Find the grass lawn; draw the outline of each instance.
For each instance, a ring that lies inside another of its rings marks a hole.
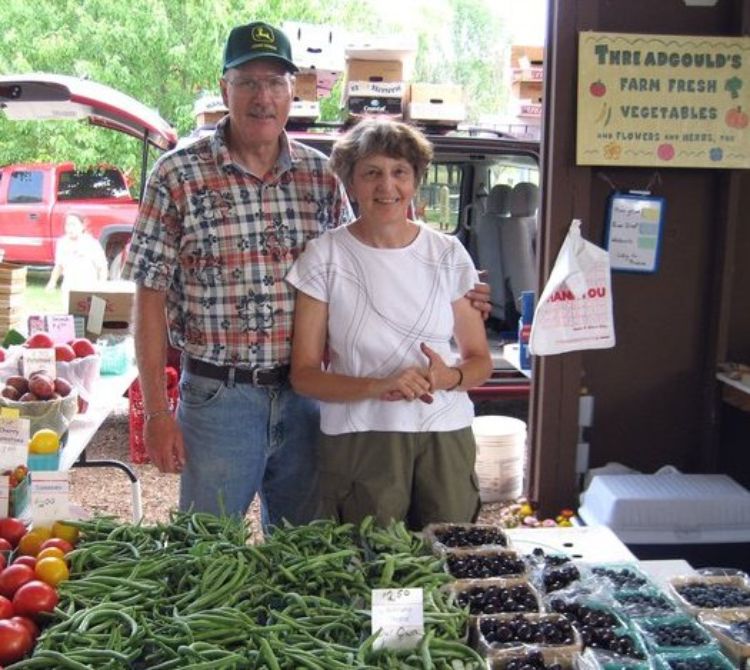
[[[51,269],[47,270],[33,269],[29,268],[27,275],[27,284],[24,296],[24,302],[23,311],[25,316],[36,314],[58,314],[67,313],[67,304],[63,305],[63,297],[62,292],[59,288],[49,292],[45,291],[45,287],[50,275]]]

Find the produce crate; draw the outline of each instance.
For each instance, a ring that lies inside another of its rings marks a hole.
[[[20,266],[8,263],[0,263],[0,333],[4,334],[10,330],[21,325],[23,318],[23,296],[25,291],[27,270],[26,266]]]
[[[144,409],[142,392],[137,378],[130,387],[128,392],[129,404],[129,441],[131,461],[136,464],[148,463],[149,459],[147,455],[143,436],[144,422]],[[178,374],[171,368],[167,368],[167,379],[175,381],[168,381],[167,392],[169,407],[173,414],[176,412],[179,396],[179,388],[176,382]]]

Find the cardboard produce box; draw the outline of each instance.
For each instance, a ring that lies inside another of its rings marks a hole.
[[[408,117],[413,120],[430,121],[450,123],[457,123],[464,120],[466,114],[466,110],[463,100],[463,90],[460,85],[423,83],[411,83],[410,92],[410,101],[408,107]]]
[[[362,81],[349,81],[345,89],[344,98],[344,107],[352,114],[372,114],[396,116],[402,116],[403,110],[403,100],[406,88],[403,81],[385,83]]]
[[[543,95],[543,83],[540,81],[515,81],[512,85],[512,91],[515,98],[522,100],[527,100],[533,102],[541,102]]]
[[[100,282],[90,289],[71,289],[69,293],[68,311],[71,315],[84,317],[86,336],[95,339],[101,334],[127,334],[130,330],[134,300],[135,285],[132,281],[116,281]],[[102,315],[97,313],[98,301],[92,301],[92,295],[104,301],[104,307]],[[101,323],[101,329],[97,328]]]
[[[318,77],[316,71],[308,71],[296,74],[295,79],[293,96],[295,101],[317,101],[318,97],[317,84]]]
[[[299,121],[314,121],[320,114],[320,104],[318,101],[298,100],[292,101],[289,117],[290,122]]]
[[[398,60],[380,60],[348,59],[346,65],[346,77],[349,82],[356,81],[387,82],[401,82],[404,78],[404,67],[402,62]]]
[[[325,70],[333,72],[342,72],[344,64],[344,36],[340,28],[324,24],[315,24],[287,21],[282,24],[282,29],[289,38],[294,62],[301,70],[308,69]]]
[[[527,69],[532,66],[542,66],[544,58],[544,47],[539,45],[512,45],[510,53],[510,62],[512,68]]]

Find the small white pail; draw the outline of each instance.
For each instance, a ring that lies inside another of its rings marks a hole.
[[[523,494],[523,486],[526,444],[526,422],[513,417],[492,415],[474,417],[472,426],[477,448],[475,470],[479,481],[481,501],[485,503],[517,499]]]

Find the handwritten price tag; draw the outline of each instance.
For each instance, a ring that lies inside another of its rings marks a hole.
[[[402,589],[373,589],[372,594],[372,632],[381,630],[381,634],[375,641],[374,648],[405,649],[412,649],[416,647],[424,634],[423,611],[423,590],[419,588],[404,588]]]
[[[23,375],[28,378],[35,372],[42,372],[54,379],[56,376],[56,362],[54,349],[26,349],[23,354]]]
[[[0,470],[11,470],[20,465],[26,465],[28,461],[28,445],[30,434],[30,423],[29,419],[18,417],[18,411],[5,408],[0,416]]]
[[[68,472],[49,471],[51,472],[34,472],[31,481],[32,524],[35,526],[50,527],[55,521],[70,518],[69,483]]]

